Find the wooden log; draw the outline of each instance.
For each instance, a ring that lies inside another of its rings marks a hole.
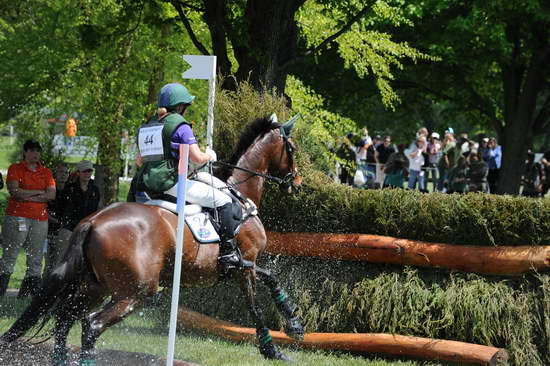
[[[467,272],[473,272],[492,275],[520,275],[530,271],[547,271],[550,267],[550,246],[501,246],[495,247],[445,244],[408,240],[385,236],[358,234],[291,233],[267,232],[268,245],[265,252],[273,255],[300,256],[339,260],[361,261],[407,265],[426,267],[438,267]]]
[[[271,331],[273,341],[278,344],[295,345],[302,348],[376,353],[398,356],[463,363],[487,365],[495,365],[508,359],[508,354],[504,349],[462,342],[388,334],[368,333],[305,333],[303,341],[297,341],[288,337],[283,332]],[[182,327],[190,328],[200,332],[213,334],[232,341],[241,342],[255,342],[255,329],[240,326],[200,314],[182,307],[178,312],[178,324]]]

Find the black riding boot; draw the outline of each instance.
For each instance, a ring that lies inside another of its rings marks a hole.
[[[0,275],[0,296],[4,296],[7,290],[9,281],[11,276],[11,274],[4,274]]]
[[[20,298],[34,295],[39,291],[41,284],[41,278],[36,276],[28,276],[30,277],[25,277],[22,282],[17,297]]]
[[[230,269],[237,268],[250,268],[254,265],[249,261],[243,260],[236,245],[234,237],[234,232],[238,224],[237,220],[234,217],[232,207],[232,203],[228,203],[218,208],[218,212],[220,216],[220,253],[218,261],[221,268],[224,272]]]

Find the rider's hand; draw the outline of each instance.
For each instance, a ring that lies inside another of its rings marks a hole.
[[[214,150],[210,149],[212,148],[207,147],[205,153],[210,156],[210,160],[209,161],[213,162],[217,161],[217,155]]]

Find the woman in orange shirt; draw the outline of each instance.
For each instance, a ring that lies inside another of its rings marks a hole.
[[[47,202],[55,198],[55,183],[51,171],[40,163],[40,156],[42,149],[38,142],[28,139],[23,146],[24,159],[19,163],[12,164],[9,168],[6,180],[7,186],[10,196],[7,207],[2,228],[3,240],[3,252],[0,261],[0,297],[5,294],[19,251],[22,246],[26,249],[27,259],[27,267],[26,274],[20,289],[19,296],[27,296],[40,286],[42,260],[43,254],[42,250],[48,231],[48,217],[46,209]]]

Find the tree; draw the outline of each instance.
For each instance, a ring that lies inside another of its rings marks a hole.
[[[427,55],[417,51],[405,42],[394,42],[389,32],[376,30],[375,24],[410,25],[402,13],[399,3],[391,1],[364,1],[354,0],[338,1],[322,0],[307,2],[300,0],[265,1],[261,0],[233,1],[203,0],[190,1],[170,0],[199,52],[216,55],[218,59],[218,71],[224,75],[234,74],[236,81],[249,80],[258,90],[275,88],[279,93],[284,93],[286,80],[292,65],[314,56],[321,50],[336,46],[347,68],[351,68],[361,77],[372,73],[386,104],[391,106],[398,99],[391,87],[392,69],[402,67],[401,59],[429,59]],[[194,33],[190,15],[199,13],[209,29],[212,51],[202,44]],[[225,87],[233,88],[228,77]],[[238,65],[233,66],[233,59]]]
[[[96,176],[107,204],[113,202],[116,198],[122,162],[120,156],[122,134],[124,130],[134,131],[151,109],[151,103],[155,102],[160,84],[165,77],[170,78],[175,75],[174,70],[183,68],[183,62],[179,57],[183,52],[184,47],[174,25],[175,12],[166,3],[153,1],[124,1],[96,3],[78,0],[64,1],[31,0],[14,2],[2,6],[5,11],[0,26],[0,54],[5,57],[0,69],[7,76],[0,88],[0,104],[4,118],[10,118],[26,109],[38,110],[45,114],[59,115],[63,112],[74,111],[81,113],[79,132],[97,137],[99,142],[97,162],[99,166]]]
[[[415,3],[412,10],[418,17],[414,34],[409,33],[404,36],[410,37],[423,49],[429,49],[431,54],[440,57],[442,61],[431,65],[419,65],[414,75],[401,75],[397,84],[417,90],[438,100],[446,100],[457,104],[463,113],[477,112],[496,132],[503,149],[503,161],[498,185],[500,193],[518,194],[526,150],[532,146],[534,137],[547,134],[550,127],[550,91],[549,87],[550,71],[550,12],[546,2],[535,0],[513,1],[493,0],[484,2],[478,1],[435,1]]]

